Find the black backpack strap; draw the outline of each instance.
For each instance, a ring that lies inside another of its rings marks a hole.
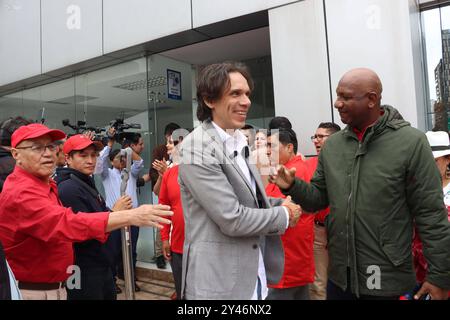
[[[2,244],[0,242],[0,300],[11,300],[11,291],[9,275],[9,271],[6,262],[6,258],[4,253]]]

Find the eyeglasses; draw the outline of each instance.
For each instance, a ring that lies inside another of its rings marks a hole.
[[[43,154],[47,148],[50,152],[54,152],[59,149],[59,146],[57,144],[53,143],[50,144],[46,145],[35,145],[23,147],[17,147],[14,149],[31,149],[31,151],[32,151],[39,154]]]
[[[326,137],[331,136],[329,135],[325,135],[317,134],[315,135],[314,135],[310,137],[312,142],[313,141],[316,139],[318,140],[322,140]]]

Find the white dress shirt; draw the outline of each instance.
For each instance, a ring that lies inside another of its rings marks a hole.
[[[10,286],[11,294],[11,300],[22,300],[22,297],[20,291],[18,287],[18,283],[7,261],[6,260],[6,264],[9,275]]]
[[[95,174],[100,174],[102,179],[106,198],[106,205],[111,209],[120,197],[120,186],[122,181],[121,176],[121,171],[115,168],[109,168],[110,164],[109,155],[112,149],[108,146],[105,146],[101,152],[97,160],[97,164]],[[132,200],[132,204],[133,208],[138,207],[137,190],[136,182],[139,172],[144,167],[144,162],[142,158],[141,160],[137,161],[132,160],[131,171],[127,185],[126,194],[130,196]]]
[[[247,164],[241,152],[244,147],[248,146],[246,138],[244,134],[239,130],[234,130],[233,135],[231,135],[218,126],[215,122],[212,122],[213,125],[218,132],[221,139],[225,145],[225,152],[230,155],[237,151],[237,155],[234,159],[243,173],[247,180],[250,184],[255,195],[256,195],[256,184],[255,180],[251,174]],[[261,249],[259,250],[258,269],[258,276],[261,282],[261,296],[263,301],[267,297],[268,293],[266,274],[262,253]],[[256,278],[256,282],[254,292],[250,300],[258,300],[258,283]],[[288,222],[286,228],[288,227],[289,219],[289,214],[287,208],[284,208],[286,213]],[[262,189],[261,192],[265,192]]]

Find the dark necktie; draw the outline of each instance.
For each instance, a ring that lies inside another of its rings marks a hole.
[[[260,277],[258,275],[257,280],[257,300],[262,300],[262,289]]]
[[[260,208],[264,208],[264,203],[262,195],[260,190],[258,187],[258,185],[256,185],[256,196],[258,203],[258,207]],[[245,160],[249,167],[248,158],[250,154],[249,148],[250,147],[246,146],[242,149],[241,153]],[[252,172],[252,170],[249,170],[251,175],[253,175]],[[255,180],[256,182],[256,177],[253,177]]]

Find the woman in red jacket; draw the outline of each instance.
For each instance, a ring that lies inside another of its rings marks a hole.
[[[279,283],[275,285],[270,285],[268,300],[309,300],[309,284],[313,283],[315,270],[314,265],[313,244],[314,238],[314,215],[308,214],[304,212],[296,226],[292,228],[288,228],[285,233],[281,237],[285,254],[285,262],[283,275]],[[268,142],[268,150],[271,161],[271,165],[281,164],[288,168],[296,167],[296,176],[301,179],[307,181],[311,179],[312,175],[306,163],[299,154],[297,156],[297,140],[295,132],[291,129],[280,129],[278,132],[274,131],[269,133]],[[268,196],[278,198],[285,198],[277,186],[271,183],[266,186],[266,192]]]
[[[177,299],[181,299],[182,265],[182,259],[184,240],[184,221],[180,189],[178,182],[179,155],[178,152],[183,137],[174,133],[168,138],[166,146],[168,154],[172,160],[171,166],[165,172],[162,179],[159,197],[159,204],[170,204],[172,210],[175,214],[168,219],[172,219],[172,224],[164,227],[161,231],[162,249],[164,258],[170,262],[174,279]],[[178,139],[172,139],[176,137]]]

